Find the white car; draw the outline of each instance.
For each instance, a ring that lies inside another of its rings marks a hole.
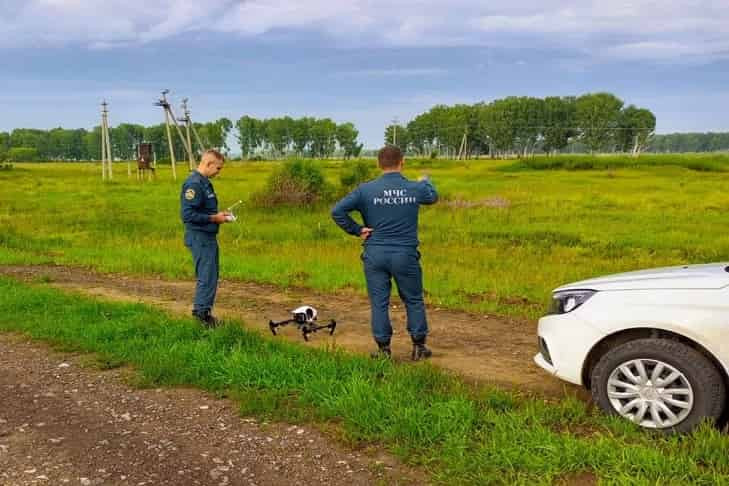
[[[712,264],[662,268],[619,274],[572,283],[554,290],[550,313],[538,321],[539,351],[534,362],[549,372],[566,381],[588,387],[598,405],[608,413],[617,414],[644,427],[680,432],[689,431],[704,419],[723,422],[729,374],[729,263]]]

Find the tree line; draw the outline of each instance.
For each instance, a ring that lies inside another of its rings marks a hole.
[[[283,157],[294,154],[304,157],[331,157],[337,150],[346,158],[359,156],[363,145],[357,141],[359,133],[352,123],[337,124],[329,118],[319,119],[307,117],[296,119],[286,117],[261,120],[244,115],[234,125],[227,117],[206,123],[194,123],[195,128],[206,148],[214,148],[229,153],[228,140],[233,128],[244,158],[259,156],[267,158]],[[0,132],[0,160],[23,161],[57,160],[62,161],[99,160],[101,149],[101,130],[99,126],[91,130],[55,128],[50,130],[30,129],[16,129],[9,132]],[[122,123],[115,127],[110,127],[110,138],[112,154],[115,159],[136,160],[138,144],[143,141],[153,143],[158,160],[169,160],[170,156],[165,124],[146,126],[136,124]],[[186,159],[185,147],[172,126],[173,150],[178,160]]]
[[[565,150],[571,143],[580,142],[591,152],[630,152],[637,154],[645,150],[655,129],[656,119],[650,110],[632,105],[625,106],[623,101],[611,93],[593,93],[578,96],[536,98],[532,97],[508,97],[487,103],[483,102],[472,105],[459,104],[454,106],[438,105],[419,115],[405,125],[389,125],[385,131],[385,143],[394,143],[410,152],[420,156],[443,153],[447,156],[470,156],[488,154],[493,156],[528,155],[538,152],[557,153]]]
[[[385,143],[395,143],[410,153],[420,156],[443,155],[451,157],[528,155],[535,153],[584,152],[695,152],[729,150],[729,133],[682,133],[655,135],[656,118],[650,110],[628,105],[611,93],[595,93],[574,97],[511,97],[469,105],[437,105],[404,125],[389,125],[385,131]],[[327,158],[336,154],[347,158],[360,156],[362,152],[358,129],[350,122],[338,124],[330,119],[280,117],[265,119],[243,116],[234,123],[226,118],[194,125],[205,147],[229,152],[228,142],[232,133],[239,144],[242,158],[280,158],[288,156]],[[0,161],[58,160],[62,161],[99,160],[101,150],[101,130],[98,126],[91,130],[55,128],[50,130],[20,129],[0,133]],[[137,124],[122,123],[110,129],[112,152],[115,159],[136,159],[136,147],[141,140],[153,143],[158,160],[170,159],[165,124],[146,126]],[[173,128],[173,151],[179,160],[186,158],[183,145]]]
[[[101,128],[98,126],[91,130],[55,128],[50,130],[30,129],[14,129],[9,133],[0,131],[0,160],[17,161],[30,161],[51,160],[66,161],[99,160],[101,151]],[[165,124],[149,126],[126,123],[122,123],[115,127],[110,127],[109,132],[112,154],[115,159],[133,160],[137,158],[137,145],[143,141],[153,143],[158,159],[166,159],[170,157]],[[206,148],[215,148],[222,151],[228,151],[226,140],[233,126],[231,121],[225,118],[210,122],[193,124]],[[173,149],[178,159],[186,159],[184,146],[173,126]]]
[[[650,144],[648,150],[652,152],[663,153],[688,152],[706,152],[729,151],[729,132],[709,132],[707,133],[676,133],[661,135],[655,135],[652,139]]]
[[[264,155],[270,158],[277,158],[295,155],[302,157],[310,157],[323,158],[331,157],[338,149],[344,158],[358,157],[362,151],[363,145],[357,141],[359,133],[352,123],[347,122],[338,124],[328,118],[318,119],[310,117],[304,117],[296,119],[287,116],[283,117],[260,120],[249,116],[243,116],[236,122],[237,136],[240,145],[242,158],[247,158],[257,155]]]

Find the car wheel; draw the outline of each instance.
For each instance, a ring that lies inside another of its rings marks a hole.
[[[649,338],[634,340],[611,349],[598,361],[591,373],[591,391],[594,399],[602,409],[608,413],[621,416],[643,427],[661,430],[667,432],[688,432],[706,418],[715,423],[723,411],[726,391],[722,377],[711,361],[697,350],[674,340]]]

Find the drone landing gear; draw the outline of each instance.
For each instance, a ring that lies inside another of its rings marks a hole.
[[[303,322],[298,319],[295,318],[277,322],[273,321],[269,321],[269,328],[274,336],[277,335],[277,328],[283,326],[290,324],[296,324],[301,331],[305,341],[309,341],[309,335],[323,329],[329,329],[329,335],[333,335],[337,324],[335,320],[331,320],[327,325],[318,325],[314,322]]]

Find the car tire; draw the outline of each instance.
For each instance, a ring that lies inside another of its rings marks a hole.
[[[702,353],[678,341],[656,338],[646,338],[628,342],[611,349],[603,355],[592,370],[590,382],[593,399],[606,412],[613,415],[620,415],[647,428],[654,428],[666,433],[689,432],[705,419],[715,424],[724,410],[726,391],[723,378],[716,366]]]

